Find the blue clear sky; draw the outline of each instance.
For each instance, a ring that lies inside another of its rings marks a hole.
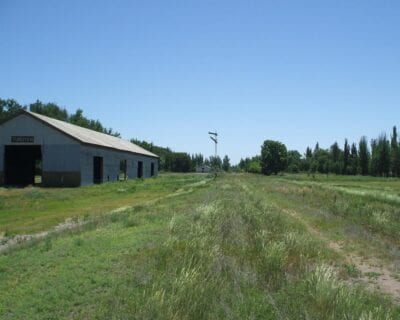
[[[323,148],[337,141],[342,144],[345,137],[355,142],[362,134],[372,138],[400,123],[400,1],[223,1],[208,0],[188,1],[90,1],[78,0],[58,1],[0,0],[0,98],[13,98],[25,105],[38,99],[44,102],[54,102],[72,112],[81,107],[87,117],[98,119],[105,125],[119,131],[124,138],[144,139],[177,151],[200,152],[207,156],[212,155],[213,145],[206,132],[216,129],[220,134],[219,155],[227,154],[235,163],[243,157],[258,154],[264,139],[281,140],[290,149],[297,149],[303,153],[308,145],[313,146],[318,141]]]

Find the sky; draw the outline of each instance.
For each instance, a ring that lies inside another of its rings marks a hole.
[[[341,145],[347,137],[351,143],[364,135],[371,139],[383,132],[390,134],[393,125],[400,126],[400,1],[305,1],[197,0],[96,1],[80,0],[58,1],[0,0],[0,99],[13,98],[23,105],[37,101],[56,103],[71,113],[81,107],[86,117],[100,120],[102,124],[119,132],[126,139],[135,138],[183,152],[213,155],[214,147],[208,136],[208,130],[217,130],[219,137],[218,152],[220,156],[228,155],[232,163],[237,163],[241,158],[257,155],[264,140],[271,139],[283,142],[287,147],[304,153],[307,146],[313,147],[317,141],[325,149],[336,141]]]

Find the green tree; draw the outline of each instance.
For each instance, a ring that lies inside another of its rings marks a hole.
[[[241,159],[238,166],[242,171],[254,173],[261,173],[261,157],[259,156],[255,156],[251,158],[248,157],[244,159]]]
[[[229,171],[231,166],[230,164],[230,160],[228,156],[226,155],[225,155],[222,161],[222,169],[225,171]]]
[[[309,147],[307,147],[305,155],[305,157],[302,161],[302,166],[301,170],[308,172],[311,168],[311,164],[313,159],[313,153],[311,148]]]
[[[75,113],[71,115],[69,120],[70,120],[71,123],[82,127],[89,128],[90,126],[90,121],[86,118],[83,115],[83,110],[79,108],[80,109],[77,109]]]
[[[343,152],[343,174],[346,174],[344,175],[351,173],[349,172],[350,158],[350,146],[347,139],[345,139],[345,142]]]
[[[285,170],[287,166],[287,151],[286,146],[282,143],[278,141],[266,140],[263,144],[261,150],[261,163],[262,173],[266,175],[276,174],[281,171]]]
[[[341,162],[343,152],[340,148],[337,142],[335,142],[330,148],[330,164],[328,170],[328,171],[332,172],[336,174],[340,174],[342,171],[342,166],[343,168],[342,161]]]
[[[379,173],[384,176],[388,178],[390,171],[390,143],[386,136],[386,134],[382,134],[378,139],[379,159]]]
[[[209,160],[211,167],[215,169],[221,169],[222,165],[222,161],[220,157],[218,156],[214,157],[216,156],[211,156]]]
[[[166,163],[167,163],[170,170],[170,171],[177,172],[190,172],[192,167],[191,163],[191,159],[189,154],[182,152],[172,152],[166,155]]]
[[[203,165],[204,161],[204,156],[200,153],[192,155],[192,159],[193,165],[194,167]]]
[[[314,155],[319,151],[320,147],[319,148],[319,143],[317,142],[315,146],[313,151],[313,155]]]
[[[261,172],[261,166],[260,161],[256,160],[251,160],[249,163],[248,167],[247,172],[252,173],[260,174]]]
[[[53,118],[64,121],[69,121],[68,111],[64,108],[60,108],[57,104],[53,103],[47,103],[45,104],[38,100],[36,102],[29,105],[29,107],[30,111],[47,116]]]
[[[398,139],[397,130],[396,126],[394,126],[391,138],[391,172],[393,176],[395,176],[399,177],[400,175],[400,149]]]
[[[248,171],[246,170],[247,168],[247,163],[249,162],[249,158],[244,158],[246,159],[241,158],[238,165],[239,169],[243,170],[244,171]]]
[[[22,109],[26,109],[26,108],[19,104],[16,100],[12,99],[1,99],[0,97],[0,122],[6,120],[14,115],[18,114]]]
[[[117,137],[120,137],[120,133],[116,132],[115,132],[110,128],[106,128],[98,121],[100,120],[93,120],[89,119],[84,116],[83,115],[83,110],[79,108],[80,109],[77,109],[75,113],[69,116],[69,122],[76,125],[93,130]]]
[[[370,154],[368,146],[367,138],[364,136],[360,138],[359,145],[358,155],[360,171],[361,175],[367,175],[369,174],[370,162]]]
[[[389,176],[390,168],[390,144],[385,134],[381,134],[378,138],[371,141],[371,172],[373,175],[384,176]]]
[[[358,156],[357,147],[355,143],[352,143],[350,155],[350,161],[349,159],[350,168],[349,173],[353,175],[356,175],[358,172],[359,163]]]
[[[302,164],[301,154],[298,151],[294,150],[289,150],[287,154],[288,163],[287,167],[287,171],[293,173],[297,173],[300,171]]]
[[[320,147],[314,155],[312,165],[314,171],[313,172],[317,171],[320,173],[329,173],[331,165],[330,154],[327,150],[321,148]]]

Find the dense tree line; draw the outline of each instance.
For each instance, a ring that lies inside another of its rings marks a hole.
[[[349,144],[346,138],[342,149],[337,142],[333,143],[329,149],[320,149],[317,143],[313,151],[308,147],[306,151],[305,156],[302,160],[302,171],[314,173],[316,172],[329,174],[330,173],[348,175],[368,175],[390,177],[388,176],[400,177],[400,144],[397,133],[397,128],[393,127],[392,135],[390,141],[385,134],[382,134],[368,143],[368,139],[364,136],[356,143]]]
[[[86,118],[83,114],[83,109],[77,109],[75,113],[69,114],[66,109],[61,107],[54,103],[43,103],[38,100],[35,102],[28,105],[21,105],[14,99],[0,99],[0,123],[17,114],[23,110],[27,110],[53,118],[71,123],[83,127],[100,132],[118,137],[120,137],[120,134],[111,128],[107,128],[101,124],[99,120],[94,120]]]
[[[207,165],[218,170],[230,171],[231,166],[229,157],[226,154],[222,160],[219,156],[215,157],[206,158],[200,153],[190,155],[189,153],[181,152],[176,152],[167,147],[160,147],[146,141],[142,141],[137,139],[131,139],[131,142],[136,144],[156,154],[160,157],[159,160],[159,167],[161,171],[180,172],[194,172],[197,166]]]
[[[353,175],[367,175],[389,177],[400,177],[400,143],[396,127],[393,128],[390,140],[385,133],[369,142],[366,136],[361,137],[358,143],[350,143],[346,138],[342,147],[336,141],[327,149],[321,148],[317,142],[313,150],[308,146],[303,157],[298,151],[292,150],[286,151],[285,145],[277,141],[266,140],[261,147],[261,154],[252,158],[241,159],[238,166],[243,171],[256,173],[273,174],[283,171],[294,173],[301,172],[330,174]]]

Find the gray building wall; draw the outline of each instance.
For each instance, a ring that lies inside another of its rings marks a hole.
[[[16,145],[20,146],[27,145],[37,145],[41,146],[42,157],[43,185],[75,186],[80,184],[80,164],[79,159],[80,143],[56,130],[25,114],[22,114],[0,126],[0,173],[1,183],[3,183],[4,171],[4,153],[5,145]],[[33,136],[34,143],[16,143],[11,140],[11,136]]]
[[[120,170],[120,160],[126,160],[127,166],[127,179],[137,178],[138,161],[143,161],[143,177],[146,178],[151,177],[151,163],[154,163],[154,175],[158,175],[158,159],[141,155],[138,155],[126,152],[102,148],[100,147],[82,145],[80,154],[81,172],[81,185],[93,184],[93,157],[103,157],[103,181],[118,181]]]
[[[213,169],[209,166],[205,165],[201,166],[197,166],[196,169],[196,173],[210,173],[212,170]]]
[[[120,160],[127,160],[127,175],[128,179],[137,177],[138,160],[143,162],[143,178],[151,177],[151,163],[154,163],[154,175],[158,175],[158,159],[151,157],[89,145],[84,145],[77,141],[37,120],[26,114],[22,114],[0,126],[0,184],[5,183],[3,182],[4,172],[4,153],[5,145],[40,145],[42,153],[42,182],[44,186],[76,186],[93,184],[93,157],[98,156],[103,158],[103,181],[115,181],[119,178]],[[34,136],[34,143],[14,143],[10,140],[12,136]]]

